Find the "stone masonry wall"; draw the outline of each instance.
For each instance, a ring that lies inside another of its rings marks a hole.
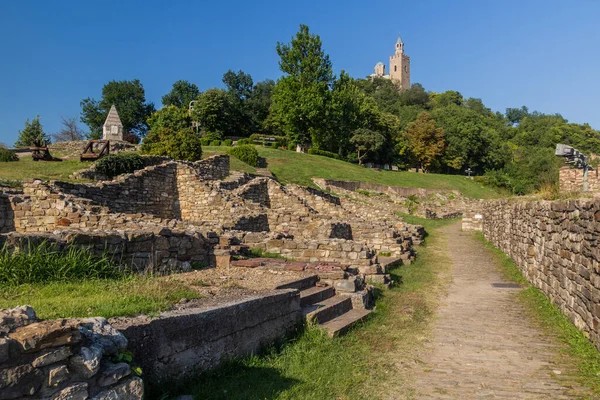
[[[218,234],[208,232],[205,236],[198,232],[190,233],[168,229],[163,227],[155,232],[149,231],[107,232],[96,231],[92,233],[64,231],[53,234],[25,234],[13,233],[6,235],[0,235],[0,247],[6,244],[9,248],[20,249],[43,242],[56,244],[60,250],[71,246],[90,249],[98,256],[105,254],[124,264],[131,266],[135,271],[146,271],[161,274],[172,272],[190,271],[192,262],[202,263],[206,265],[215,265],[214,250],[219,241]]]
[[[129,348],[147,376],[160,379],[169,378],[177,379],[195,372],[210,369],[231,358],[255,354],[263,347],[293,331],[302,318],[299,292],[293,288],[265,293],[213,307],[201,308],[191,308],[166,312],[155,318],[150,318],[145,316],[130,318],[116,318],[111,320],[111,324],[122,332],[129,342]]]
[[[0,309],[0,399],[55,399],[59,400],[76,399],[106,400],[115,399],[142,400],[144,392],[143,381],[133,373],[129,364],[112,360],[116,355],[127,347],[127,339],[110,325],[104,318],[64,319],[41,321],[37,319],[34,310],[30,307],[20,307],[13,309]]]
[[[569,166],[564,166],[560,168],[559,175],[559,187],[562,192],[583,192],[583,170],[581,169],[570,168]],[[598,167],[597,169],[588,171],[587,182],[588,180],[588,190],[591,192],[600,192],[600,175]]]
[[[482,207],[484,236],[497,247],[510,256],[526,278],[539,289],[600,349],[600,200],[541,201],[521,202],[503,200],[484,202]]]

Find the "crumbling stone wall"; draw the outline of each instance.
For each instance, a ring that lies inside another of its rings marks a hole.
[[[15,230],[14,218],[14,214],[8,194],[0,192],[0,233],[10,232]]]
[[[144,316],[131,318],[116,318],[111,320],[111,324],[122,332],[129,342],[129,348],[147,376],[162,379],[166,378],[177,379],[190,374],[215,367],[231,358],[254,354],[262,348],[294,330],[302,318],[299,292],[294,289],[286,289],[259,294],[217,306],[201,308],[189,308],[162,313],[159,317],[152,318]]]
[[[91,399],[95,400],[126,399],[134,400],[143,398],[144,389],[142,379],[134,375],[128,363],[115,361],[114,357],[127,347],[127,339],[110,325],[104,318],[64,319],[39,321],[31,307],[20,307],[13,309],[0,309],[0,399]]]
[[[539,289],[600,349],[600,200],[538,201],[525,202],[504,200],[483,202],[482,208],[484,237],[512,258],[529,282]]]
[[[193,263],[201,263],[205,265],[215,265],[214,253],[215,247],[219,242],[219,236],[213,232],[208,232],[204,235],[198,232],[190,233],[158,227],[155,232],[147,231],[108,232],[96,231],[92,232],[66,231],[49,234],[25,234],[13,233],[6,235],[0,235],[0,246],[6,245],[14,249],[26,248],[30,244],[34,245],[44,242],[56,244],[59,250],[71,246],[90,249],[98,256],[105,254],[119,262],[130,266],[137,271],[145,271],[162,274],[172,272],[189,271]]]
[[[560,191],[565,192],[583,192],[583,170],[569,167],[570,166],[564,166],[560,168],[559,175],[559,183]],[[600,173],[598,167],[597,169],[588,171],[587,182],[588,180],[588,191],[593,192],[600,192]]]

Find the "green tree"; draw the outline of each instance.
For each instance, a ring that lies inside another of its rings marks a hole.
[[[416,121],[410,123],[407,128],[405,134],[407,141],[409,145],[411,154],[417,168],[422,168],[426,170],[431,166],[442,153],[445,145],[444,140],[444,132],[442,128],[437,128],[435,122],[426,111],[419,115]]]
[[[366,128],[359,128],[353,132],[350,142],[355,146],[357,153],[357,158],[360,165],[362,165],[365,158],[370,152],[376,151],[384,144],[385,140],[384,136],[379,133]]]
[[[265,123],[269,115],[269,112],[272,101],[272,93],[276,83],[272,80],[268,79],[263,81],[256,83],[253,89],[251,97],[248,99],[248,103],[253,123],[254,130],[266,133],[269,131],[266,127]]]
[[[200,136],[195,133],[191,128],[187,128],[176,131],[167,127],[160,127],[149,132],[142,145],[142,152],[148,154],[166,156],[176,160],[195,161],[200,160],[202,155],[202,150]]]
[[[300,29],[290,44],[278,43],[276,49],[280,59],[279,64],[281,71],[285,74],[277,83],[274,90],[271,110],[273,117],[289,138],[291,143],[304,143],[312,140],[314,145],[319,146],[323,143],[324,128],[327,121],[327,109],[329,98],[329,90],[333,82],[332,65],[328,55],[324,53],[320,36],[309,33],[309,28],[305,25],[300,25]]]
[[[194,108],[192,114],[192,119],[198,122],[203,130],[207,132],[225,134],[230,133],[230,119],[232,112],[230,97],[226,91],[221,89],[212,88],[202,93],[194,104]]]
[[[253,80],[251,76],[241,71],[235,72],[228,70],[223,76],[222,80],[226,87],[228,97],[229,113],[229,117],[227,132],[228,135],[242,136],[249,136],[256,128],[253,118],[250,104],[250,100],[253,94]]]
[[[26,120],[24,130],[19,131],[19,135],[17,140],[15,143],[15,147],[26,147],[34,145],[34,140],[38,139],[42,141],[49,141],[48,136],[44,133],[42,125],[40,121],[39,114],[34,119],[30,121],[29,119]]]
[[[115,104],[125,132],[133,134],[139,137],[144,137],[149,128],[146,122],[148,118],[155,110],[154,104],[150,102],[146,102],[144,87],[138,79],[130,81],[111,81],[105,85],[102,90],[102,99],[98,101],[92,98],[87,98],[81,101],[81,122],[87,124],[90,129],[90,138],[98,139],[102,137],[102,128],[111,106]]]
[[[188,109],[190,102],[198,98],[200,92],[197,85],[189,82],[185,80],[177,80],[173,85],[171,91],[162,97],[162,104],[165,106],[173,106]]]
[[[191,127],[191,119],[188,110],[183,108],[180,108],[174,105],[170,105],[162,108],[162,109],[155,112],[148,118],[147,123],[151,131],[160,128],[168,128],[174,131],[177,131]]]

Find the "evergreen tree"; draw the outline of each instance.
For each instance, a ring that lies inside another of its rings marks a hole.
[[[29,119],[25,122],[25,126],[23,130],[19,131],[19,135],[17,140],[15,143],[15,147],[26,147],[34,145],[34,140],[38,139],[42,142],[48,140],[49,142],[49,137],[44,133],[43,128],[41,124],[39,114],[31,122]]]

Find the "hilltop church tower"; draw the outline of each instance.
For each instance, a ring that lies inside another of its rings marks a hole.
[[[395,83],[403,90],[410,89],[410,57],[404,54],[404,43],[399,35],[395,47],[395,53],[390,58],[390,79]]]

